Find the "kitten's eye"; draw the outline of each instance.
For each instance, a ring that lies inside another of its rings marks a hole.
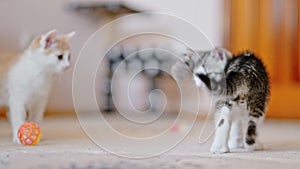
[[[57,56],[59,60],[62,60],[63,59],[63,55],[59,55]]]

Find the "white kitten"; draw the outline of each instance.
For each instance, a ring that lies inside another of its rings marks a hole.
[[[13,142],[18,143],[17,133],[20,126],[26,121],[28,112],[28,120],[33,121],[39,124],[41,123],[51,88],[54,75],[64,72],[70,65],[70,49],[67,41],[76,34],[72,32],[66,35],[61,36],[57,36],[55,29],[45,34],[37,37],[36,37],[28,48],[22,53],[18,55],[7,55],[9,54],[0,55],[0,106],[7,106],[9,109],[9,117],[13,132]]]

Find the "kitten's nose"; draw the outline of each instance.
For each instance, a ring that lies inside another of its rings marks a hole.
[[[64,71],[67,71],[70,67],[70,65],[68,65],[64,67]]]

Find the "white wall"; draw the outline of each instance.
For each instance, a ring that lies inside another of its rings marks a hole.
[[[211,40],[214,45],[218,46],[222,46],[223,22],[223,0],[185,0],[187,1],[181,0],[124,0],[134,7],[140,7],[147,10],[155,12],[161,12],[169,14],[180,17],[186,20],[194,25],[200,30]]]
[[[108,21],[104,18],[90,17],[86,15],[76,13],[67,9],[69,2],[82,2],[86,0],[79,1],[71,0],[53,0],[49,1],[33,0],[0,0],[0,51],[20,50],[21,48],[20,42],[27,37],[42,33],[54,28],[55,28],[61,33],[66,33],[73,30],[77,30],[77,34],[71,43],[74,62],[81,48],[90,35],[102,25]],[[222,0],[191,0],[187,1],[179,0],[126,0],[130,5],[144,9],[157,12],[162,12],[181,17],[192,23],[206,34],[209,39],[216,45],[222,45]],[[51,96],[48,107],[52,110],[73,110],[71,87],[72,73],[72,69],[61,76],[55,84]],[[89,103],[86,104],[88,108]]]

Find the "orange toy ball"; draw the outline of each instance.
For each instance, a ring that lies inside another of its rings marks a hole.
[[[22,125],[21,125],[18,131],[18,137],[20,141],[23,145],[28,146],[36,145],[40,140],[42,136],[42,134],[40,128],[36,123],[32,122],[26,122]]]

